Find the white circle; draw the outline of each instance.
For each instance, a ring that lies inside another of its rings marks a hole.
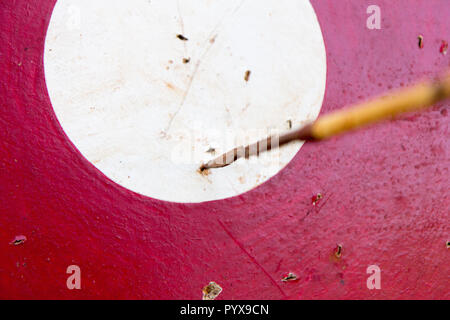
[[[211,170],[208,176],[197,172],[200,164],[238,145],[253,142],[274,132],[288,129],[288,123],[299,126],[318,117],[324,95],[326,76],[326,55],[321,30],[310,1],[274,0],[247,1],[243,0],[193,0],[189,1],[163,0],[59,0],[54,9],[47,35],[44,60],[47,86],[54,110],[65,132],[82,154],[105,175],[122,186],[149,197],[176,202],[199,202],[227,198],[243,193],[264,182],[284,167],[300,149],[302,143],[298,142],[249,160],[242,159],[226,168]]]

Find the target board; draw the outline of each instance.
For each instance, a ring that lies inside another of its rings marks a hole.
[[[53,108],[65,132],[81,153],[103,173],[122,186],[150,197],[175,202],[199,202],[231,197],[247,191],[270,178],[289,162],[301,147],[300,142],[250,161],[245,161],[205,176],[198,172],[201,163],[236,146],[314,119],[319,114],[325,88],[326,68],[325,49],[319,23],[309,1],[282,1],[268,0],[256,2],[231,1],[201,2],[163,1],[76,1],[57,1],[46,38],[45,63],[46,81]]]
[[[201,163],[231,148],[314,120],[319,115],[437,74],[450,66],[445,47],[450,38],[449,5],[444,1],[347,1],[74,1],[21,0],[0,3],[0,48],[0,97],[0,193],[2,208],[0,219],[0,298],[202,299],[202,288],[214,281],[223,289],[217,299],[343,299],[448,298],[449,181],[448,102],[439,103],[431,109],[318,143],[294,143],[270,153],[203,174],[197,171]],[[372,272],[381,274],[381,284],[369,282]],[[80,275],[72,287],[72,275]]]

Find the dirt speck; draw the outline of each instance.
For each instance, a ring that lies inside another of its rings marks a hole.
[[[189,58],[183,58],[182,61],[184,64],[188,64],[189,63],[191,59]]]
[[[208,153],[209,153],[213,155],[216,153],[216,149],[212,147],[211,147],[205,152]]]
[[[295,274],[291,272],[289,272],[289,273],[285,275],[281,281],[284,282],[291,282],[298,281],[298,276]]]
[[[447,249],[450,249],[450,241],[447,241],[446,244]]]
[[[13,241],[10,242],[11,245],[13,245],[17,246],[23,244],[27,239],[27,237],[23,235],[19,235],[15,237]]]
[[[342,256],[343,245],[341,244],[337,244],[337,245],[334,251],[334,254],[336,258],[340,259]]]
[[[288,128],[291,129],[292,129],[293,124],[292,126],[292,120],[287,120]]]
[[[251,72],[252,71],[248,70],[245,72],[244,79],[247,83],[248,82],[250,78]]]
[[[210,282],[207,286],[204,287],[202,291],[203,293],[203,300],[214,300],[219,296],[223,289],[218,284],[214,282]]]
[[[246,183],[244,182],[246,181],[244,176],[240,176],[239,178],[239,182],[242,184]]]
[[[418,38],[418,46],[421,50],[424,46],[424,39],[422,35],[419,35]]]
[[[170,83],[167,83],[166,81],[166,87],[173,90],[176,88]]]
[[[183,35],[181,34],[177,34],[177,36],[176,37],[181,40],[184,41],[188,41],[189,39]]]

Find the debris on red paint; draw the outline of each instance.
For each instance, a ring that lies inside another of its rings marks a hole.
[[[214,300],[219,296],[223,289],[222,290],[221,286],[214,282],[210,282],[207,286],[204,287],[202,291],[203,293],[203,300]]]
[[[418,45],[421,50],[424,46],[424,39],[422,35],[419,35],[418,38]]]
[[[244,79],[247,83],[248,82],[251,74],[251,71],[249,70],[248,69],[245,73]]]
[[[338,244],[334,251],[334,254],[336,258],[340,259],[342,256],[342,252],[343,246],[340,244]]]
[[[281,281],[284,282],[293,282],[298,280],[297,274],[296,276],[294,273],[289,272],[287,275],[285,275]]]
[[[448,42],[444,40],[443,39],[440,49],[440,53],[444,54],[445,55],[447,54],[448,48]]]
[[[19,235],[15,237],[13,241],[10,242],[11,245],[15,245],[15,246],[23,244],[27,239],[27,237],[23,235]]]
[[[318,193],[318,194],[312,197],[312,205],[315,206],[316,206],[319,201],[323,198],[323,195],[320,193]]]
[[[450,249],[450,241],[447,241],[446,245],[447,249]]]

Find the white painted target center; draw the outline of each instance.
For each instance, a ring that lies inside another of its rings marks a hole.
[[[313,120],[318,116],[324,96],[326,76],[326,54],[320,26],[310,2],[306,0],[215,0],[58,0],[54,9],[47,34],[44,59],[47,87],[55,113],[64,131],[83,156],[113,181],[133,191],[154,198],[176,202],[200,202],[231,197],[250,190],[276,174],[295,156],[302,144],[298,142],[249,160],[242,159],[225,168],[211,170],[207,176],[197,171],[201,163],[211,159],[239,145],[253,142],[277,131],[285,131],[291,122],[294,127]]]

